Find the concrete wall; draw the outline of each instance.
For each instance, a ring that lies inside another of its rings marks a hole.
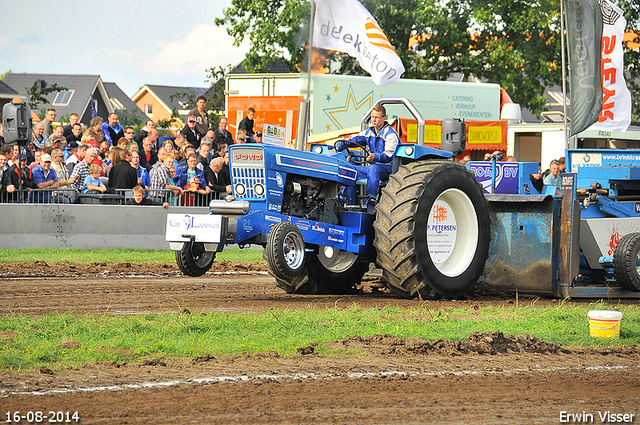
[[[169,249],[168,243],[164,240],[167,213],[205,214],[209,212],[208,207],[173,207],[165,208],[153,206],[86,205],[0,204],[0,247],[17,249],[28,248],[76,248],[89,249],[112,248]]]

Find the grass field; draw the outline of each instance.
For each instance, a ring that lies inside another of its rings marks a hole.
[[[590,338],[587,310],[612,308],[600,303],[584,306],[537,307],[534,303],[517,307],[449,308],[433,311],[418,304],[415,309],[382,308],[362,308],[356,305],[326,309],[272,310],[262,314],[246,313],[227,313],[189,314],[181,312],[132,316],[81,316],[70,314],[53,314],[37,318],[11,314],[0,316],[0,370],[24,370],[44,366],[56,368],[84,364],[93,360],[135,362],[147,356],[168,356],[191,357],[206,354],[260,353],[272,350],[284,355],[295,353],[297,348],[316,342],[320,354],[332,354],[322,346],[331,341],[357,335],[365,337],[377,334],[388,334],[401,338],[421,337],[429,340],[444,339],[462,340],[474,332],[501,331],[506,334],[530,334],[542,340],[554,342],[566,347],[599,347],[640,344],[640,309],[634,306],[616,306],[624,315],[619,339]]]
[[[44,261],[48,263],[69,261],[81,263],[104,262],[157,263],[155,262],[175,263],[174,251],[170,250],[107,249],[101,250],[67,249],[56,249],[50,248],[36,249],[30,248],[28,249],[0,249],[0,263]],[[226,250],[216,255],[216,261],[242,261],[244,262],[263,261],[261,249],[243,249],[235,248]]]
[[[148,356],[168,356],[193,357],[204,354],[259,353],[272,350],[284,355],[295,353],[297,348],[313,343],[319,344],[318,353],[331,354],[322,346],[328,342],[355,335],[366,337],[378,334],[388,334],[401,338],[421,337],[429,340],[442,339],[464,340],[473,332],[488,332],[500,330],[506,334],[530,334],[542,340],[554,342],[567,347],[599,347],[640,344],[640,309],[636,306],[610,306],[600,303],[576,306],[563,303],[550,307],[538,307],[534,301],[529,304],[510,307],[450,308],[431,310],[418,301],[413,309],[383,308],[363,308],[356,305],[328,309],[272,310],[265,313],[182,313],[190,306],[182,306],[174,313],[127,316],[83,316],[71,314],[53,314],[37,318],[0,311],[0,370],[24,370],[44,366],[56,368],[84,364],[91,361],[137,361]],[[122,249],[105,250],[53,249],[30,249],[20,250],[0,249],[0,262],[110,262],[154,263],[175,261],[172,250],[153,251]],[[624,313],[620,339],[589,338],[587,312],[592,309],[615,309]],[[261,250],[231,249],[218,254],[217,260],[245,261],[263,261]]]

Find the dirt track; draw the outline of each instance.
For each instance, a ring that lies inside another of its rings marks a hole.
[[[272,352],[253,356],[205,357],[194,359],[157,359],[132,364],[94,363],[75,369],[14,374],[0,373],[0,420],[6,421],[6,411],[78,411],[82,423],[366,423],[560,423],[561,412],[593,414],[593,423],[601,423],[598,412],[635,414],[634,423],[640,422],[640,347],[610,350],[566,349],[540,341],[484,333],[467,342],[434,344],[425,341],[390,338],[353,338],[335,343],[334,348],[366,352],[361,358],[346,354],[330,358],[313,354],[311,347],[301,347],[299,355],[284,357]],[[80,314],[134,314],[188,309],[192,312],[225,311],[263,311],[272,308],[322,308],[355,303],[366,307],[392,305],[410,308],[418,301],[393,298],[387,291],[376,291],[378,281],[372,277],[365,282],[362,293],[349,296],[298,296],[283,294],[259,268],[227,263],[218,265],[218,270],[229,274],[210,274],[195,279],[178,276],[173,265],[155,265],[145,269],[126,264],[54,265],[36,264],[0,267],[1,311],[40,315],[55,311],[74,311]],[[480,287],[465,301],[428,301],[435,308],[457,305],[513,304],[515,297]],[[536,305],[555,305],[555,300],[539,300]]]

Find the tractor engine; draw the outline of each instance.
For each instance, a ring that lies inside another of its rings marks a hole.
[[[281,213],[284,214],[316,221],[320,221],[334,224],[338,224],[339,220],[338,209],[338,184],[334,181],[327,181],[322,179],[288,174],[284,190]]]

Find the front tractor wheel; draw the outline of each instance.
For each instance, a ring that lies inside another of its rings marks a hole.
[[[276,285],[284,290],[288,293],[307,294],[316,292],[316,288],[314,283],[309,281],[309,276],[304,266],[305,260],[305,246],[303,237],[299,229],[293,224],[289,222],[281,222],[274,225],[271,229],[267,239],[267,243],[264,252],[264,256],[267,260],[269,271],[276,279]]]
[[[376,232],[374,244],[377,250],[377,261],[383,272],[383,278],[391,291],[398,295],[408,298],[417,296],[455,298],[463,296],[473,288],[482,272],[488,255],[490,236],[488,209],[481,187],[472,174],[459,164],[449,161],[424,161],[404,165],[390,177],[389,183],[383,190],[374,225]]]
[[[203,243],[197,242],[188,242],[183,244],[182,250],[175,251],[175,256],[177,264],[182,273],[189,276],[196,277],[204,275],[211,267],[215,259],[215,252],[205,250]]]

